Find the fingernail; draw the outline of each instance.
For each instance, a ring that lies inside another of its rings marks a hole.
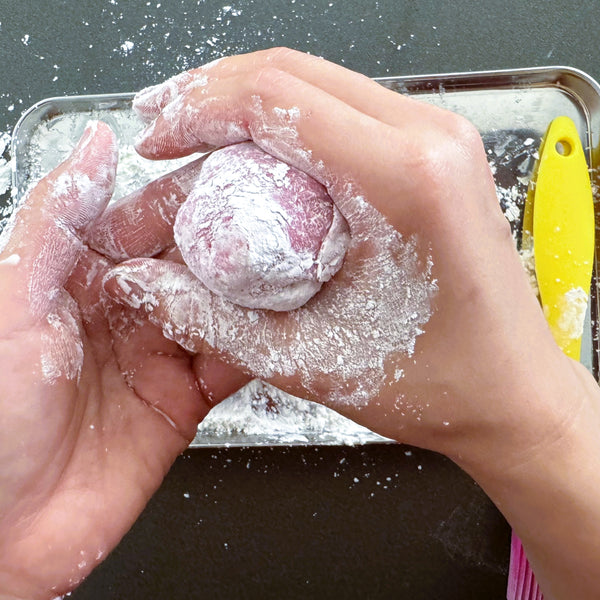
[[[169,91],[165,83],[155,85],[145,88],[136,94],[132,102],[132,106],[134,111],[145,120],[149,118],[155,118],[160,111],[160,101],[165,91]]]
[[[84,148],[90,141],[93,137],[98,128],[98,120],[92,120],[87,123],[85,128],[81,136],[74,149],[75,150],[80,150]]]
[[[155,120],[137,135],[134,141],[134,147],[138,152],[142,152],[148,140],[152,138],[156,127],[156,120]]]
[[[147,291],[145,291],[141,281],[136,278],[133,274],[125,270],[121,267],[117,267],[106,274],[103,280],[102,286],[105,291],[112,299],[121,304],[137,309],[141,308],[143,305],[147,308],[151,307],[155,304],[153,295]]]

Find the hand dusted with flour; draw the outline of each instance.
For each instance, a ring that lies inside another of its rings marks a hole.
[[[523,543],[545,595],[560,598],[598,598],[599,526],[598,487],[598,386],[587,370],[565,358],[556,345],[525,276],[507,222],[500,209],[493,179],[478,131],[459,116],[382,88],[376,82],[319,59],[282,48],[228,58],[140,94],[135,105],[151,122],[137,144],[144,157],[168,158],[250,139],[267,152],[306,172],[323,184],[351,227],[351,243],[342,269],[316,298],[290,315],[269,318],[264,313],[234,308],[198,287],[186,269],[164,263],[137,262],[119,267],[109,289],[126,304],[143,306],[165,333],[194,351],[209,345],[256,375],[273,375],[273,382],[290,392],[325,402],[382,435],[447,454],[474,476],[508,517]]]
[[[188,267],[210,290],[241,306],[282,311],[295,309],[306,303],[340,269],[350,239],[348,225],[322,186],[304,173],[267,154],[250,141],[218,150],[208,157],[188,198],[178,212],[174,230],[175,240]]]
[[[19,299],[25,308],[22,318],[42,320],[39,364],[45,379],[51,384],[64,375],[71,380],[79,377],[83,361],[83,351],[77,322],[73,315],[74,302],[63,289],[64,282],[84,249],[81,239],[90,223],[101,213],[109,200],[114,184],[117,156],[116,139],[108,127],[101,123],[94,122],[89,125],[68,161],[44,179],[28,195],[21,206],[13,213],[11,220],[2,234],[4,241],[0,243],[5,255],[19,256],[18,269],[22,278],[12,291],[15,299]],[[97,147],[100,138],[105,145],[101,150]],[[42,237],[38,230],[45,231]]]
[[[120,265],[107,282],[107,290],[122,303],[141,307],[167,335],[193,352],[211,349],[252,374],[266,379],[292,393],[327,403],[381,434],[443,452],[471,453],[473,415],[487,415],[476,436],[483,445],[491,441],[487,423],[504,420],[507,401],[501,391],[508,364],[515,369],[524,364],[523,349],[530,348],[534,329],[542,341],[548,330],[528,287],[511,235],[495,194],[495,187],[479,134],[472,125],[457,115],[387,90],[368,78],[323,60],[285,49],[275,49],[243,56],[234,56],[192,71],[141,93],[133,104],[149,125],[136,144],[139,152],[148,158],[166,159],[247,140],[321,182],[350,226],[351,242],[341,269],[308,304],[289,314],[242,309],[207,291],[185,267],[164,261],[136,261]],[[519,414],[518,399],[509,399],[513,413]],[[522,310],[516,315],[511,308],[517,301]]]
[[[123,208],[102,213],[112,196],[117,161],[117,138],[105,123],[91,123],[68,159],[31,189],[4,232],[0,257],[0,425],[0,598],[55,598],[72,590],[110,551],[130,527],[171,464],[193,438],[198,422],[210,409],[197,382],[202,370],[183,350],[163,336],[161,331],[127,308],[108,302],[102,293],[102,279],[114,263],[87,247],[91,238],[114,254],[152,255],[164,236],[171,242],[175,208],[188,193],[185,183],[198,164],[171,174],[130,196],[126,207],[145,205],[144,235],[127,225],[135,221],[132,214]]]
[[[397,360],[408,360],[414,352],[416,341],[432,314],[432,300],[437,291],[427,244],[421,243],[415,232],[404,236],[364,197],[361,187],[352,183],[352,177],[339,178],[301,142],[298,127],[309,114],[298,108],[266,107],[260,95],[251,94],[248,103],[233,106],[230,98],[217,99],[203,90],[212,80],[204,72],[196,78],[182,77],[153,92],[146,92],[134,103],[143,116],[153,113],[166,98],[173,98],[137,144],[140,152],[149,156],[176,156],[215,145],[241,142],[251,137],[258,147],[318,179],[332,196],[350,231],[350,240],[343,267],[312,301],[289,314],[273,315],[266,311],[244,309],[207,289],[184,267],[161,261],[135,261],[116,267],[106,288],[120,301],[147,311],[148,319],[161,326],[167,336],[192,352],[205,351],[208,346],[254,376],[278,382],[295,381],[305,396],[340,407],[364,407],[398,376]],[[188,251],[196,241],[181,238],[193,219],[207,226],[206,214],[192,216],[183,208],[176,226],[177,241],[188,264],[192,263]],[[225,278],[232,266],[224,260],[211,275],[212,279]],[[199,262],[204,259],[211,242],[192,248]],[[193,263],[201,276],[215,289],[214,281],[206,277],[206,266]],[[201,190],[203,203],[211,204],[210,192]],[[213,181],[217,171],[207,172],[206,185]],[[219,245],[219,257],[228,258]],[[197,92],[193,99],[185,94]],[[182,85],[182,95],[175,94]]]

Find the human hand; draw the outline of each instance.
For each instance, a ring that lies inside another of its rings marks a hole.
[[[180,76],[138,95],[134,106],[151,123],[136,148],[149,158],[170,158],[250,139],[267,151],[310,174],[324,185],[350,224],[353,241],[342,270],[308,305],[285,315],[241,309],[208,292],[182,265],[160,260],[136,260],[114,269],[106,289],[120,302],[142,310],[166,335],[194,353],[209,348],[234,364],[289,391],[326,404],[385,436],[446,453],[465,466],[477,460],[480,466],[493,459],[510,465],[546,439],[551,439],[580,401],[568,395],[571,380],[552,381],[545,372],[582,374],[554,345],[536,299],[530,291],[507,224],[499,207],[481,140],[475,128],[461,117],[392,92],[366,78],[321,60],[284,49],[224,59]]]
[[[202,358],[194,359],[128,308],[105,302],[101,280],[114,263],[84,245],[90,230],[112,195],[117,157],[116,138],[106,125],[97,123],[89,127],[70,158],[37,185],[16,214],[13,226],[4,230],[4,247],[0,255],[0,345],[0,368],[3,374],[0,384],[0,598],[53,598],[72,589],[117,543],[137,517],[173,461],[194,436],[197,424],[210,408],[197,383],[203,372]],[[131,198],[165,214],[172,202],[185,196],[185,180],[200,167],[197,162],[157,181]],[[135,248],[139,255],[151,255],[164,230],[164,222],[147,213],[142,236],[130,231],[120,236],[113,226],[113,245],[124,250]],[[104,220],[120,215],[119,207],[104,214]]]

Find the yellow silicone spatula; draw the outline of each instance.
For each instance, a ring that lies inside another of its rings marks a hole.
[[[541,148],[537,174],[533,191],[533,249],[535,264],[535,272],[544,314],[559,347],[570,357],[579,360],[582,334],[590,289],[594,254],[594,238],[595,228],[593,198],[588,167],[578,132],[572,120],[566,117],[557,117],[550,125]]]
[[[533,252],[536,281],[543,310],[556,342],[565,354],[579,361],[582,336],[593,267],[595,222],[592,192],[587,163],[575,124],[568,117],[557,117],[550,125],[539,150],[539,159],[533,172],[524,212],[522,235],[522,252]],[[511,546],[507,600],[540,600],[542,596],[519,539],[513,531]]]

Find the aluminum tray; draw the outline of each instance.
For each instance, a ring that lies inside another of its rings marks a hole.
[[[541,139],[552,119],[564,114],[574,121],[581,137],[594,181],[600,152],[600,86],[584,72],[566,67],[541,68],[403,77],[389,77],[377,80],[386,87],[456,112],[471,120],[481,133],[491,166],[495,175],[500,203],[518,239],[526,190]],[[272,445],[289,444],[357,444],[387,441],[322,407],[286,395],[259,382],[254,382],[212,411],[200,428],[192,446]],[[128,147],[142,125],[131,110],[132,93],[52,98],[37,103],[22,116],[14,131],[11,150],[14,159],[13,186],[19,196],[43,174],[55,166],[65,157],[81,134],[88,119],[99,118],[109,123],[115,131],[122,146]],[[594,268],[592,292],[582,347],[582,361],[598,380],[599,347],[596,326],[598,310],[598,273]],[[173,168],[173,163],[152,163],[137,158],[133,170],[118,173],[118,197]]]

